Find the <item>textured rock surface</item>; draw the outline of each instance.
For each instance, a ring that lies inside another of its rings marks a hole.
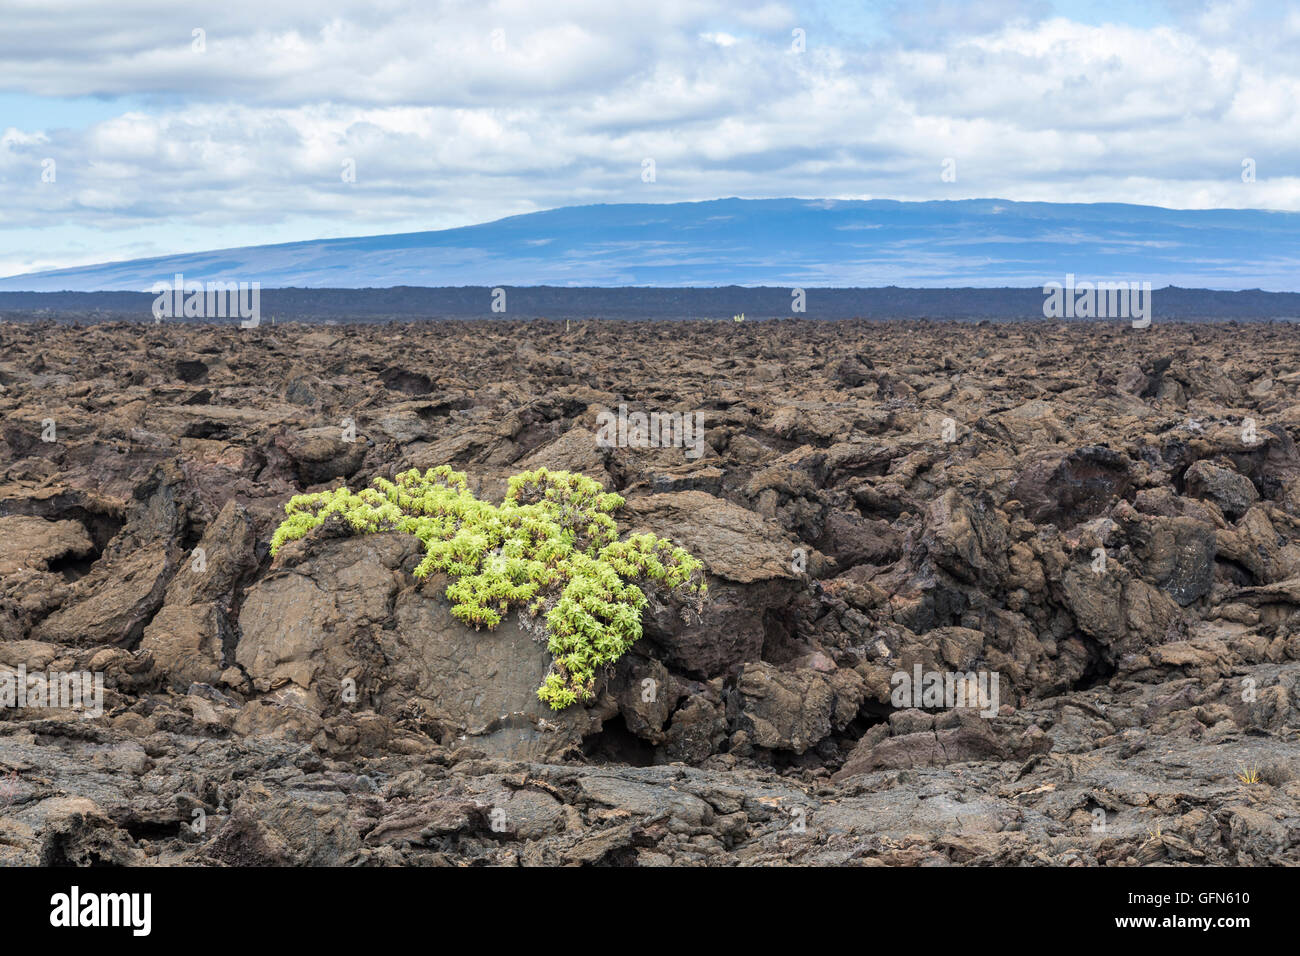
[[[0,325],[0,676],[87,670],[103,676],[102,715],[33,704],[0,707],[0,864],[595,864],[1300,864],[1300,452],[1300,347],[1289,327],[1156,326],[1140,337],[1114,326],[755,323],[491,323],[426,326],[238,327]],[[537,466],[583,470],[628,499],[619,524],[674,539],[705,561],[711,592],[701,610],[652,592],[642,640],[604,675],[592,704],[554,713],[535,699],[550,656],[524,621],[477,633],[451,618],[442,579],[415,580],[420,543],[403,535],[312,536],[269,558],[268,539],[290,494],[447,462],[469,473],[475,493],[499,501],[508,475]],[[597,415],[624,404],[634,411],[702,413],[704,449],[599,446]],[[896,699],[898,678],[916,671],[960,677],[998,675],[998,697],[984,716],[946,701]]]

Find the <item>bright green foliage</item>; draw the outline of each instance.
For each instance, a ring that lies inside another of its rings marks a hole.
[[[414,573],[420,579],[437,570],[455,578],[446,591],[455,617],[476,627],[494,628],[513,607],[528,620],[542,620],[554,664],[537,695],[556,710],[593,697],[598,669],[613,664],[642,634],[641,613],[648,600],[635,582],[650,582],[668,590],[684,587],[701,599],[705,591],[701,563],[682,549],[650,534],[633,535],[622,541],[612,514],[625,504],[620,495],[604,492],[597,482],[581,474],[540,469],[511,477],[504,502],[499,506],[478,500],[468,489],[465,475],[442,466],[425,471],[411,470],[398,475],[395,482],[380,478],[358,493],[346,489],[294,496],[285,506],[287,517],[272,536],[271,553],[332,519],[361,534],[395,530],[416,535],[425,545],[425,556]]]

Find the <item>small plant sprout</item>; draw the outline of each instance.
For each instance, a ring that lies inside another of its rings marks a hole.
[[[1235,775],[1239,782],[1245,785],[1253,785],[1260,782],[1260,771],[1258,767],[1244,765],[1240,765]]]
[[[468,490],[466,476],[442,465],[422,473],[412,470],[399,474],[394,482],[380,477],[359,493],[344,489],[295,496],[284,506],[287,516],[272,536],[271,553],[327,523],[359,535],[392,530],[416,535],[425,546],[425,556],[413,573],[420,580],[437,571],[455,579],[445,590],[456,618],[475,627],[495,628],[510,610],[518,609],[523,623],[545,637],[554,662],[537,695],[555,710],[594,698],[597,672],[615,663],[642,635],[641,612],[649,602],[638,583],[689,593],[699,605],[706,591],[702,563],[681,548],[651,534],[634,534],[622,541],[612,515],[625,501],[582,474],[542,469],[510,477],[504,502],[498,506],[479,500]]]

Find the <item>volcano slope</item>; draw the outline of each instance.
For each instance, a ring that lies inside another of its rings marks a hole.
[[[13,698],[0,709],[0,862],[11,864],[979,865],[1296,864],[1300,859],[1300,339],[1291,326],[980,324],[842,321],[617,323],[591,320],[350,326],[0,325],[0,688],[83,670],[103,679],[102,712]],[[668,538],[704,562],[708,599],[694,607],[649,589],[641,640],[600,676],[591,701],[554,711],[536,698],[551,659],[534,630],[513,614],[493,630],[470,630],[449,613],[445,575],[413,576],[424,549],[414,536],[323,527],[268,554],[289,497],[442,465],[464,472],[475,496],[500,503],[510,475],[541,468],[583,473],[625,498],[618,527]],[[636,441],[637,412],[702,422],[703,442]]]

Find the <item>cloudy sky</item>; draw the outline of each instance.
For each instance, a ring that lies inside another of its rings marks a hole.
[[[480,0],[225,0],[179,4],[128,0],[0,0],[0,275],[104,261],[280,241],[437,229],[565,205],[600,202],[665,202],[723,197],[977,198],[1300,210],[1300,3],[1253,0],[939,0],[779,3]],[[1246,159],[1254,160],[1255,180],[1242,182]]]

